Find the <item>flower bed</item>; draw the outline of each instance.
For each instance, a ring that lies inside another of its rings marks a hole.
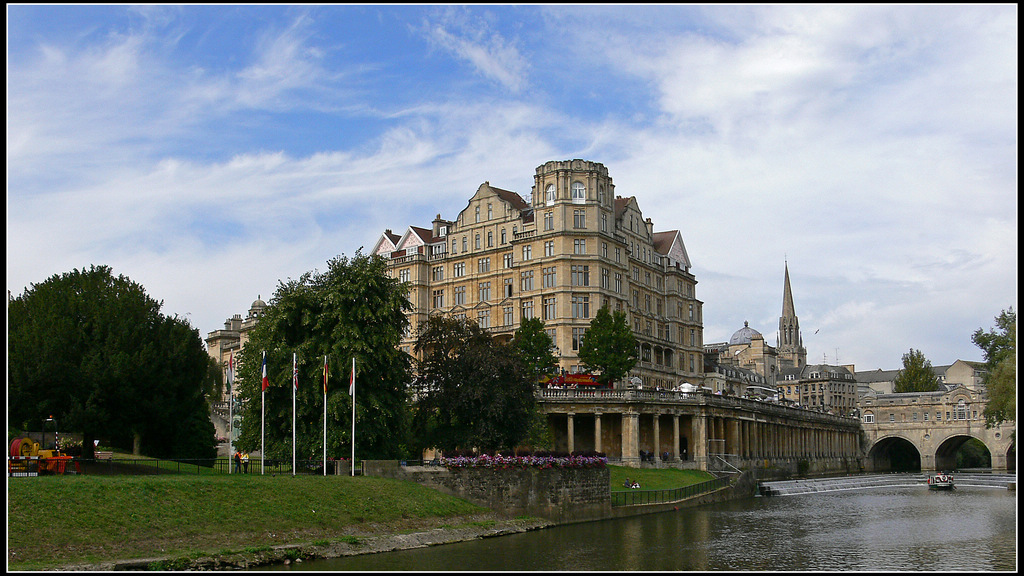
[[[499,454],[491,456],[485,454],[471,457],[460,456],[451,458],[441,457],[439,463],[449,469],[462,468],[520,469],[531,468],[547,469],[545,468],[600,468],[606,466],[607,458],[603,456],[583,456],[579,455],[565,456],[503,456]]]

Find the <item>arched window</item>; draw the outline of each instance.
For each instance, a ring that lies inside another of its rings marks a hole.
[[[545,190],[545,200],[547,205],[552,205],[555,200],[555,186],[549,183]]]
[[[577,181],[572,184],[571,189],[571,197],[573,203],[584,203],[586,198],[586,189],[582,182]]]

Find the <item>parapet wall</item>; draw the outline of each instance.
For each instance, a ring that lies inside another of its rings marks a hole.
[[[546,468],[505,469],[485,468],[457,468],[450,470],[434,467],[403,467],[396,461],[365,461],[364,468],[366,475],[410,480],[491,509],[496,512],[512,516],[527,515],[540,517],[563,523],[607,518],[612,513],[609,486],[609,472],[607,468]]]

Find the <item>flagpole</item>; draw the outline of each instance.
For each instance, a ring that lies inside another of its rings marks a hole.
[[[355,473],[355,360],[353,356],[352,361],[352,367],[350,391],[352,398],[352,445],[351,450],[352,454],[351,463],[351,476],[354,477]]]
[[[324,414],[323,449],[323,466],[324,476],[327,476],[327,394],[328,368],[327,355],[325,355],[324,364]]]
[[[295,442],[296,436],[296,401],[297,379],[297,357],[295,353],[293,353],[293,436],[292,440],[293,448],[293,452],[292,475],[295,476],[296,472],[296,446]]]
[[[265,445],[264,441],[265,421],[265,389],[261,394],[261,466],[261,475],[263,475],[265,471]]]
[[[233,473],[232,472],[233,442],[233,389],[232,391],[234,376],[233,352],[231,352],[229,357],[228,380],[229,410],[228,437],[229,448],[228,455],[228,464],[229,474]]]
[[[262,358],[261,405],[261,476],[265,473],[265,424],[265,392],[268,386],[268,380],[266,368],[266,353],[264,349]]]

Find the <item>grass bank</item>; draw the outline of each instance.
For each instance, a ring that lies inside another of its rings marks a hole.
[[[36,570],[141,558],[190,558],[263,552],[274,546],[301,544],[328,546],[339,543],[360,544],[359,539],[372,535],[398,534],[440,527],[450,531],[474,523],[489,510],[411,482],[370,477],[331,476],[175,475],[150,476],[52,476],[8,479],[8,568],[15,570]],[[611,491],[622,490],[626,477],[639,481],[644,490],[673,489],[705,481],[713,477],[701,471],[668,469],[643,469],[609,466]]]
[[[620,466],[608,465],[611,491],[627,491],[631,489],[624,487],[626,479],[638,481],[642,490],[657,490],[681,488],[715,479],[712,474],[698,470],[690,470],[669,468],[663,469],[646,468],[640,469]]]
[[[354,538],[353,534],[412,530],[435,523],[457,524],[460,517],[470,517],[488,510],[410,482],[368,477],[323,476],[164,476],[57,476],[8,479],[8,567],[20,571],[125,559],[207,554],[221,555],[291,543],[327,543]]]

